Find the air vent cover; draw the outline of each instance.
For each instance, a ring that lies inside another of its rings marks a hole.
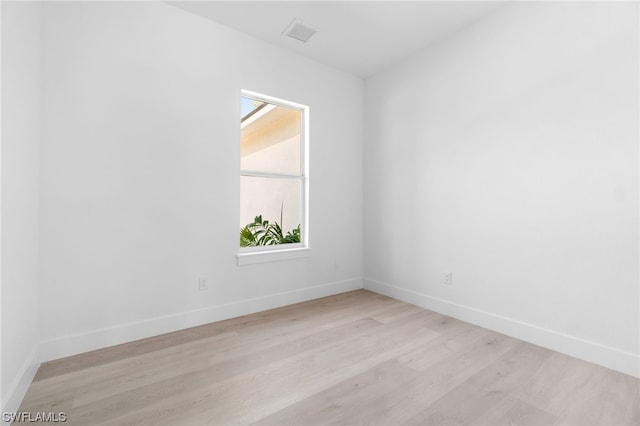
[[[301,21],[295,18],[288,27],[284,31],[282,34],[283,36],[287,36],[303,42],[306,42],[316,33],[315,29],[305,24]]]

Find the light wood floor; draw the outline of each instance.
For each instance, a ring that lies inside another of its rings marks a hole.
[[[358,424],[481,425],[640,425],[640,380],[365,290],[360,290],[100,350],[42,364],[21,407],[21,412],[66,412],[69,425],[218,425],[241,424],[285,425]]]

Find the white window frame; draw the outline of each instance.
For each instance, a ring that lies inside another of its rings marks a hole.
[[[309,240],[309,106],[247,90],[241,90],[240,96],[253,99],[275,105],[299,110],[301,114],[300,151],[301,159],[301,175],[293,175],[242,170],[239,163],[239,178],[246,176],[274,178],[295,179],[301,181],[301,202],[300,209],[302,220],[301,227],[301,242],[268,246],[250,247],[239,247],[236,256],[238,266],[260,263],[279,261],[308,257],[310,253]],[[238,142],[241,137],[239,132]],[[245,224],[239,224],[240,228]]]

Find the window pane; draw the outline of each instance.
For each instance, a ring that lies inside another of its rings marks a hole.
[[[241,186],[240,226],[242,227],[254,221],[255,216],[261,215],[263,220],[267,220],[271,223],[276,222],[281,226],[283,235],[285,235],[302,223],[301,210],[302,188],[300,179],[288,179],[241,176]],[[282,209],[282,220],[281,217],[281,207]]]
[[[301,175],[301,124],[302,114],[300,110],[242,98],[242,109],[241,114],[245,114],[241,119],[241,169],[243,170],[294,175]]]

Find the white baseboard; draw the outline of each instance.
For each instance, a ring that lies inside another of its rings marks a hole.
[[[363,282],[362,277],[348,280],[316,286],[223,304],[186,312],[129,323],[45,341],[40,344],[40,361],[44,362],[111,346],[214,322],[319,298],[363,288]]]
[[[525,341],[630,375],[640,378],[640,355],[624,351],[572,336],[473,308],[398,287],[370,279],[364,278],[364,289],[378,293],[486,328]]]
[[[1,413],[13,413],[17,412],[24,397],[40,365],[38,361],[38,352],[36,347],[25,361],[20,370],[7,390],[3,392],[2,408]],[[10,424],[4,421],[4,415],[1,420],[1,425]]]

